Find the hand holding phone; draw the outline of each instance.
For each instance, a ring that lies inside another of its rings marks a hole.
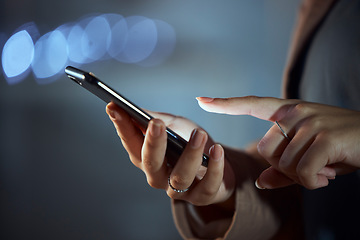
[[[69,78],[101,99],[107,103],[113,102],[129,114],[144,131],[147,127],[149,122],[153,117],[120,94],[101,81],[92,73],[88,72],[69,66],[65,68],[65,72]],[[187,141],[170,129],[166,127],[167,137],[167,149],[166,153],[168,160],[168,164],[173,167],[182,153],[186,145],[187,145]],[[209,157],[205,154],[203,154],[202,165],[206,168],[208,165]]]

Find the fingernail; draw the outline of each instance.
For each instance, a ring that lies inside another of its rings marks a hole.
[[[326,177],[330,180],[335,180],[336,176],[328,176]]]
[[[325,176],[330,180],[334,180],[336,176],[336,172],[334,171],[332,172],[328,172]]]
[[[265,189],[267,189],[259,184],[259,180],[258,178],[255,182],[255,186],[259,189],[263,190]]]
[[[193,132],[192,137],[191,135],[190,143],[191,147],[195,149],[200,147],[205,139],[206,138],[206,134],[203,130],[195,129]]]
[[[223,154],[223,149],[220,144],[216,144],[212,146],[209,151],[210,156],[213,160],[218,161],[222,158]]]
[[[329,180],[331,180],[335,179],[336,175],[336,173],[335,169],[331,168],[326,166],[327,167],[325,167],[318,172],[318,174],[326,176]]]
[[[206,97],[196,97],[197,100],[202,102],[207,103],[211,102],[215,99],[214,98]]]
[[[150,134],[154,137],[158,137],[160,135],[161,131],[161,125],[153,120],[152,122],[151,120],[149,126],[150,130],[149,128]]]

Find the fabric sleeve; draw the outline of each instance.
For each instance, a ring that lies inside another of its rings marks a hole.
[[[301,198],[297,187],[290,187],[274,190],[260,190],[255,187],[254,183],[261,170],[264,169],[264,165],[244,152],[240,153],[234,150],[226,149],[227,158],[233,169],[236,176],[235,205],[235,212],[231,214],[221,213],[222,209],[215,206],[197,207],[183,201],[175,200],[172,201],[172,208],[175,224],[184,239],[245,239],[249,240],[254,239],[302,239]],[[199,214],[203,207],[210,217]]]

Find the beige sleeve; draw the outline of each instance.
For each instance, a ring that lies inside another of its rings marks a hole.
[[[235,195],[235,212],[231,214],[221,214],[221,209],[214,206],[200,207],[196,207],[186,202],[176,200],[172,202],[172,207],[175,223],[181,235],[185,239],[245,239],[249,240],[256,239],[302,239],[301,199],[297,187],[290,187],[277,190],[260,190],[255,187],[254,183],[257,177],[264,166],[247,154],[232,150],[227,149],[226,152],[236,176],[237,184]],[[213,215],[210,220],[200,216],[198,213],[200,208],[204,208]]]

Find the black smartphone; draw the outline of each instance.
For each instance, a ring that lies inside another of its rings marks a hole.
[[[149,122],[153,117],[120,94],[98,79],[93,73],[84,71],[73,67],[69,66],[65,68],[65,72],[69,78],[79,85],[86,89],[107,103],[113,102],[128,113],[144,131],[147,127]],[[173,167],[176,163],[178,159],[183,151],[187,143],[187,141],[170,129],[166,127],[167,137],[167,148],[166,153],[168,160],[168,164]],[[207,167],[209,158],[206,154],[203,153],[202,166]]]

